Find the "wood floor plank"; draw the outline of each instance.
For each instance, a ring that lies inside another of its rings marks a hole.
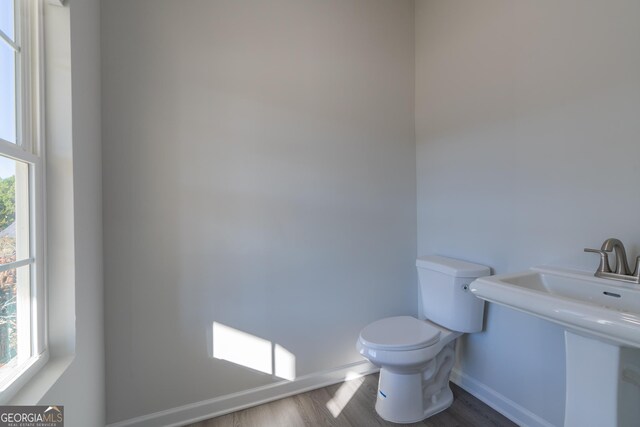
[[[301,417],[304,426],[313,426],[317,421],[320,417],[315,408],[312,402],[305,392],[305,395],[297,395],[290,397],[291,401],[296,407]]]
[[[270,410],[269,405],[261,405],[254,407],[239,411],[234,413],[234,426],[245,426],[249,427],[254,426],[275,426],[272,413]]]
[[[192,425],[202,427],[238,427],[234,423],[234,414],[233,413],[225,415],[219,417],[200,422]]]
[[[268,407],[271,415],[270,417],[273,421],[273,426],[304,426],[305,424],[303,419],[298,410],[297,405],[292,405],[290,400],[286,399],[282,399],[270,403],[269,405],[263,405]]]
[[[320,426],[339,427],[391,427],[400,425],[385,421],[377,415],[374,409],[379,375],[374,374],[364,377],[297,395],[194,424],[187,427],[316,427]],[[448,409],[421,422],[405,426],[432,427],[518,427],[514,423],[454,384],[450,384],[454,395],[454,403]]]
[[[454,390],[454,403],[450,412],[454,414],[459,421],[465,425],[473,425],[479,427],[510,427],[516,425],[502,415],[492,409],[487,405],[456,385],[452,384],[452,390]]]
[[[355,380],[345,382],[339,385],[334,394],[333,399],[338,402],[338,406],[341,410],[338,416],[345,419],[351,426],[355,426],[360,425],[365,419],[368,427],[387,426],[387,423],[379,417],[371,417],[371,411],[375,404],[375,396],[377,392],[377,379],[370,376],[366,376]],[[373,383],[375,390],[372,391],[371,385]]]
[[[302,400],[308,397],[311,404],[315,410],[319,417],[311,421],[316,426],[321,425],[325,426],[346,427],[352,427],[344,417],[336,417],[331,411],[329,406],[327,405],[333,397],[327,388],[321,388],[299,396]]]

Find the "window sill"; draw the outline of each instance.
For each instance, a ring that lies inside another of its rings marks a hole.
[[[49,357],[48,353],[44,353],[30,368],[34,368],[34,372],[32,373],[30,378],[24,378],[23,384],[14,384],[20,388],[9,401],[8,404],[15,405],[31,405],[38,404],[43,397],[62,375],[70,365],[74,358],[73,354],[59,357]]]

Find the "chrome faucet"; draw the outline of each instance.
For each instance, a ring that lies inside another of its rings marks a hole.
[[[600,256],[600,264],[594,276],[605,278],[640,284],[640,256],[636,257],[635,270],[631,272],[628,264],[626,252],[623,244],[619,239],[609,238],[602,245],[601,250],[586,248],[583,250],[586,252],[598,253]],[[615,271],[612,270],[609,264],[608,254],[614,250],[616,260]]]
[[[615,273],[623,275],[629,275],[630,273],[625,249],[623,243],[618,239],[612,238],[608,238],[603,244],[601,248],[603,251],[608,252],[614,251],[616,258],[616,266]]]

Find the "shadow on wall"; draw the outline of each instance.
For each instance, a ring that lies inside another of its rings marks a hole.
[[[217,322],[213,322],[212,331],[212,358],[223,360],[251,369],[272,375],[292,382],[296,377],[296,356],[278,344]]]

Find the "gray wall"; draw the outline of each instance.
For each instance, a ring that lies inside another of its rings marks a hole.
[[[210,356],[211,327],[214,321],[280,345],[296,356],[296,376],[310,374],[362,360],[354,349],[359,330],[369,322],[388,315],[416,312],[416,221],[415,188],[413,2],[377,0],[277,1],[209,1],[107,0],[102,6],[104,224],[108,422],[112,422],[269,384],[278,379]]]
[[[627,244],[631,256],[639,253],[640,235],[638,223],[640,208],[640,48],[640,1],[485,1],[417,0],[416,5],[416,118],[418,203],[418,253],[435,252],[493,266],[496,273],[517,271],[543,263],[596,269],[598,258],[581,252],[584,247],[598,247],[606,237],[617,236]],[[465,339],[460,368],[465,374],[555,425],[562,425],[564,406],[564,347],[561,327],[492,304],[487,311],[486,332]]]

